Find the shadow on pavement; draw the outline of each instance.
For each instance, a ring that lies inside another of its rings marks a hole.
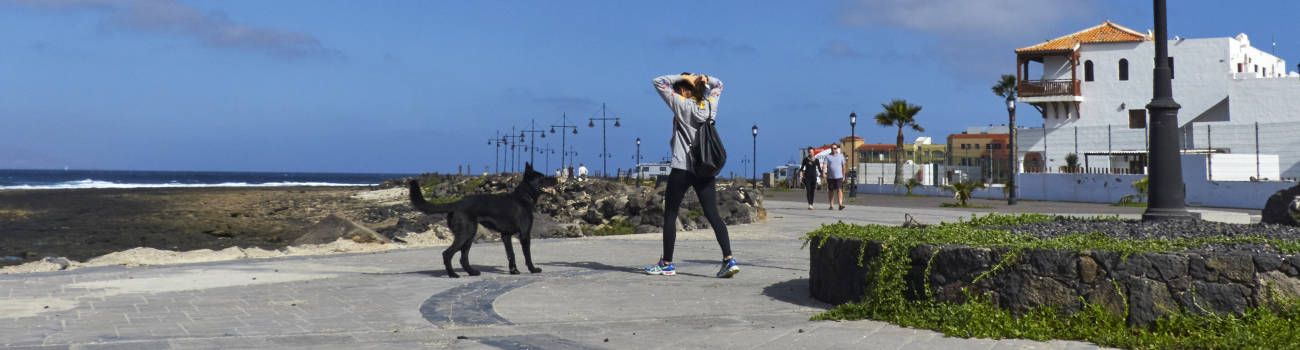
[[[551,262],[553,263],[537,264],[543,266],[552,266],[569,267],[581,269],[602,271],[621,272],[636,274],[645,274],[643,270],[638,266],[614,266],[596,262]]]
[[[415,274],[424,275],[432,277],[447,277],[446,271],[442,269],[438,269],[434,270],[413,271],[401,272],[364,273],[366,275],[406,275]],[[483,274],[508,274],[505,270],[497,267],[481,266],[471,266]],[[458,268],[454,271],[462,277],[475,277],[467,275],[462,269]]]
[[[829,310],[833,306],[817,300],[812,297],[809,290],[809,280],[806,278],[791,280],[770,285],[764,288],[761,294],[777,300],[800,306]]]

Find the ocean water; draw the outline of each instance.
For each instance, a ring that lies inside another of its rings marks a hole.
[[[364,174],[328,173],[260,172],[201,172],[179,171],[128,171],[106,170],[0,170],[0,190],[13,189],[77,189],[100,188],[155,188],[178,187],[264,187],[287,186],[353,186],[376,185],[388,179],[407,177],[415,174]]]

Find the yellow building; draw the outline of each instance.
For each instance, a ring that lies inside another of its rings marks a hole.
[[[902,158],[905,162],[909,160],[917,164],[931,163],[942,164],[947,160],[947,149],[946,145],[931,144],[929,137],[919,137],[916,142],[903,145]],[[857,147],[857,157],[861,163],[894,163],[893,158],[897,145],[890,142],[890,144],[862,144]]]

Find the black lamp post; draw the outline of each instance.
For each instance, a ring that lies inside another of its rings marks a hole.
[[[519,158],[518,151],[522,150],[522,144],[524,140],[524,135],[522,132],[518,135],[513,135],[513,127],[512,129],[512,134],[509,134],[502,136],[503,141],[507,143],[511,154],[510,169],[511,173],[515,171]],[[520,146],[520,149],[517,149],[516,146]]]
[[[535,136],[529,139],[529,150],[530,158],[529,163],[536,166],[534,159],[534,155],[536,150],[535,143],[537,137],[545,138],[546,130],[541,130],[535,129],[535,122],[532,120],[530,120],[530,129],[521,131],[521,138],[525,133],[532,134]]]
[[[505,143],[505,139],[500,137],[500,133],[501,132],[497,131],[497,136],[495,136],[491,139],[488,140],[488,145],[495,145],[494,156],[494,160],[495,172],[499,174],[501,161],[500,163],[501,146]]]
[[[1143,221],[1174,220],[1187,220],[1195,217],[1185,209],[1185,190],[1182,175],[1178,141],[1178,127],[1177,112],[1181,107],[1172,97],[1172,74],[1168,58],[1166,4],[1166,0],[1153,0],[1155,27],[1155,67],[1153,71],[1153,100],[1146,106],[1150,113],[1151,138],[1149,147],[1150,159],[1149,176],[1150,200],[1148,208],[1143,214]]]
[[[1007,183],[1008,189],[1008,205],[1017,205],[1017,197],[1015,181],[1018,173],[1017,150],[1017,133],[1015,121],[1015,99],[1014,94],[1008,94],[1006,101],[1009,115],[1009,152],[1010,176]]]
[[[555,128],[561,128],[562,141],[561,150],[561,159],[560,164],[562,168],[566,168],[565,157],[567,148],[565,148],[567,135],[563,134],[563,130],[570,128],[572,128],[572,133],[577,135],[577,126],[567,124],[567,114],[562,114],[562,123],[559,125],[552,125],[549,133],[555,134],[556,132]]]
[[[635,168],[638,174],[637,179],[637,186],[640,187],[642,179],[642,173],[640,161],[641,158],[640,153],[641,138],[640,140],[639,136],[636,140],[636,155]]]
[[[857,168],[856,157],[856,137],[855,133],[856,117],[856,113],[852,111],[850,115],[851,135],[850,142],[851,164],[853,165],[853,169],[849,171],[849,180],[850,184],[849,197],[856,197],[856,172]]]
[[[614,117],[605,117],[605,104],[602,104],[602,118],[589,118],[589,127],[594,127],[594,121],[598,120],[602,121],[602,173],[601,171],[602,176],[607,176],[607,164],[608,156],[606,146],[606,121],[613,120],[615,128],[621,126],[619,122],[620,118]]]
[[[751,129],[753,137],[753,153],[752,153],[754,161],[750,164],[753,166],[754,175],[753,188],[757,188],[758,180],[756,169],[756,138],[758,131],[756,124],[754,124]]]

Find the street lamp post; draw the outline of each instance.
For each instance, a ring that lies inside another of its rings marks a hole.
[[[636,139],[636,155],[635,168],[638,174],[637,179],[637,186],[640,187],[642,179],[642,173],[640,161],[640,150],[641,140],[638,136]]]
[[[1151,138],[1149,148],[1151,163],[1150,170],[1150,200],[1148,208],[1143,214],[1143,221],[1187,220],[1195,217],[1185,209],[1185,197],[1178,141],[1178,127],[1177,112],[1181,107],[1172,97],[1172,73],[1168,58],[1166,4],[1166,0],[1153,0],[1153,7],[1155,26],[1155,67],[1153,71],[1153,98],[1147,106],[1151,120]]]
[[[535,129],[535,121],[530,120],[530,128],[527,130],[522,130],[520,136],[522,137],[526,133],[534,135],[529,140],[529,150],[530,158],[529,163],[536,166],[534,159],[534,155],[536,150],[535,143],[536,138],[539,137],[544,138],[546,133],[544,130]]]
[[[756,124],[754,124],[751,129],[753,137],[753,148],[752,157],[755,161],[751,162],[751,164],[753,167],[754,175],[753,188],[756,189],[758,182],[756,167],[757,162],[756,162],[757,157],[756,156],[756,138],[758,131]]]
[[[524,136],[523,132],[518,135],[513,135],[514,128],[512,126],[512,133],[502,136],[503,142],[506,142],[509,146],[509,150],[511,154],[510,167],[510,171],[513,172],[516,170],[516,166],[519,159],[517,146],[522,147],[522,143],[524,140]]]
[[[856,118],[856,113],[852,111],[850,115],[851,135],[850,142],[851,164],[853,164],[853,169],[848,173],[850,174],[849,179],[850,184],[849,197],[856,197],[856,172],[857,168],[856,159],[856,136],[855,132]]]
[[[560,162],[561,168],[565,168],[565,157],[567,150],[565,147],[566,143],[566,137],[564,137],[568,135],[563,134],[563,130],[570,128],[572,128],[572,133],[577,135],[577,126],[567,124],[567,114],[562,114],[562,123],[559,125],[551,125],[550,133],[555,134],[556,132],[555,128],[561,128],[562,141],[561,150],[561,160]]]
[[[500,138],[500,133],[501,132],[497,131],[497,136],[495,136],[491,139],[487,141],[489,145],[495,145],[494,156],[494,160],[495,172],[499,174],[500,172],[500,155],[501,147],[504,143],[504,139]]]
[[[1014,94],[1008,94],[1006,101],[1009,115],[1009,146],[1010,176],[1007,184],[1008,188],[1008,205],[1016,205],[1017,201],[1016,178],[1018,174],[1018,168],[1017,131],[1015,121],[1015,99]]]
[[[594,121],[598,120],[602,121],[602,173],[601,171],[602,176],[607,176],[607,165],[608,155],[606,149],[606,121],[613,120],[615,128],[621,126],[619,122],[620,118],[614,117],[606,117],[605,112],[605,104],[602,103],[602,118],[589,118],[589,127],[594,127]]]

